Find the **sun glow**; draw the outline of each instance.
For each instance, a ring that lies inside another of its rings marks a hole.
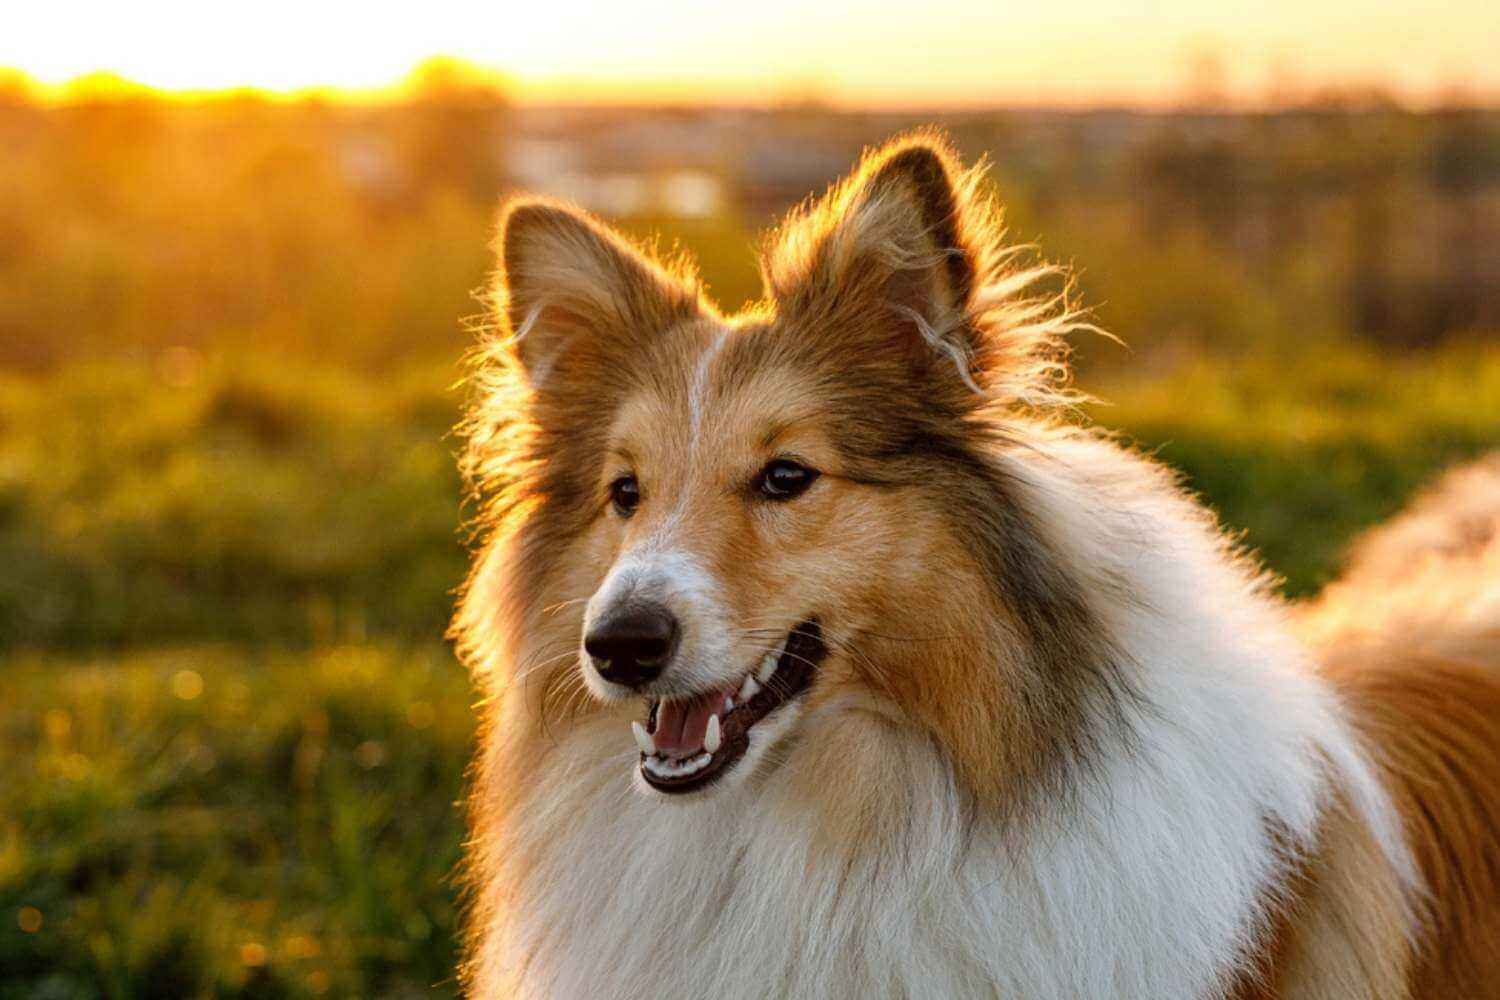
[[[247,87],[282,93],[317,88],[359,92],[389,87],[425,56],[440,52],[502,71],[522,99],[594,101],[775,101],[812,98],[845,105],[1128,104],[1162,105],[1196,88],[1233,103],[1266,103],[1296,91],[1381,89],[1414,104],[1428,103],[1458,94],[1484,101],[1500,96],[1500,6],[1481,0],[1458,0],[1442,10],[1370,0],[1271,0],[1255,5],[1207,5],[1191,0],[1163,0],[1152,5],[1086,0],[1069,5],[1001,5],[983,0],[945,0],[927,5],[786,0],[616,3],[603,0],[552,0],[546,4],[433,0],[416,9],[351,3],[269,0],[208,4],[160,0],[115,5],[65,0],[11,10],[0,38],[0,60],[49,85],[102,69],[160,90],[199,91]]]

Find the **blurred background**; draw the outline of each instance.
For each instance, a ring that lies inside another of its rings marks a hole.
[[[1103,400],[1090,414],[1180,469],[1297,597],[1327,581],[1351,535],[1394,512],[1437,469],[1500,444],[1500,7],[1476,2],[1398,11],[1364,0],[1129,6],[1081,0],[1062,13],[947,0],[917,9],[788,3],[474,5],[434,0],[407,22],[345,4],[143,2],[107,10],[71,1],[5,17],[0,68],[0,998],[451,995],[461,792],[474,694],[440,637],[465,560],[452,435],[499,203],[521,188],[574,200],[634,233],[694,252],[715,298],[730,309],[759,296],[753,251],[760,229],[848,168],[866,145],[922,123],[945,125],[966,158],[987,156],[1015,238],[1076,269],[1099,322],[1128,343],[1078,342],[1078,384]]]

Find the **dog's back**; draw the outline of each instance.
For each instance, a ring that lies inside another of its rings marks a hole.
[[[1426,892],[1424,931],[1415,943],[1410,975],[1413,997],[1500,997],[1500,452],[1452,472],[1422,494],[1406,513],[1356,543],[1346,573],[1315,601],[1300,610],[1302,626],[1322,658],[1326,673],[1346,702],[1400,812]]]

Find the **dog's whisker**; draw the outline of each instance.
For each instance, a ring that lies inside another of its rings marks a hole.
[[[563,601],[550,605],[543,609],[543,614],[554,615],[574,605],[587,602],[589,599],[588,595]]]

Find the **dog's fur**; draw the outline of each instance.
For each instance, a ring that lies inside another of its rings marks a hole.
[[[1351,573],[1313,607],[1289,609],[1163,468],[1067,418],[1059,338],[1086,323],[1062,295],[1036,293],[1053,275],[1002,249],[996,211],[939,138],[921,134],[872,153],[849,180],[772,233],[763,259],[767,301],[733,318],[715,312],[684,262],[655,259],[581,213],[546,202],[519,200],[504,216],[494,335],[481,348],[464,463],[482,501],[481,540],[453,632],[484,696],[470,807],[468,990],[484,997],[1500,997],[1500,475],[1471,471],[1360,547]],[[800,619],[816,615],[830,650],[806,693],[752,728],[747,755],[713,787],[672,799],[642,785],[628,724],[643,712],[580,657],[580,635],[605,594],[649,571],[683,622],[684,640],[666,676],[681,691],[742,671]],[[757,500],[744,486],[765,461],[788,454],[823,473],[807,494],[782,505]],[[628,520],[610,508],[609,485],[623,469],[638,477],[642,503]]]

